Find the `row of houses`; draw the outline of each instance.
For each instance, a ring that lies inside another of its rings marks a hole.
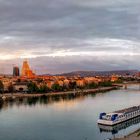
[[[13,86],[15,91],[21,91],[19,92],[24,91],[25,93],[28,89],[27,84],[31,81],[35,83],[39,88],[42,85],[46,85],[47,87],[51,89],[54,84],[57,84],[61,86],[65,86],[68,87],[71,82],[75,82],[77,87],[82,87],[88,84],[94,83],[98,84],[98,83],[107,81],[111,81],[113,82],[118,80],[118,77],[114,75],[110,77],[82,77],[76,76],[72,77],[58,76],[39,76],[35,78],[31,79],[24,77],[0,77],[0,79],[2,82],[4,86],[4,91],[8,91],[8,90],[11,85]]]
[[[64,77],[56,77],[56,78],[51,80],[45,79],[44,80],[48,87],[51,88],[53,84],[57,83],[58,84],[61,86],[69,86],[70,82],[76,82],[76,84],[78,87],[82,87],[88,84],[94,83],[97,84],[101,82],[109,81],[114,82],[118,80],[118,77],[114,75],[110,77],[66,77],[68,78]]]

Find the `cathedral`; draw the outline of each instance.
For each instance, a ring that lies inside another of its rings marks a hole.
[[[21,76],[30,78],[31,77],[35,76],[35,72],[34,74],[33,72],[30,68],[27,60],[26,59],[23,63],[22,69],[21,72]]]

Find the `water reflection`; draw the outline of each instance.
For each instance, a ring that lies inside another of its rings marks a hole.
[[[23,105],[26,106],[32,106],[30,107],[37,105],[37,104],[42,105],[47,105],[54,104],[54,102],[57,106],[57,108],[62,108],[66,106],[69,107],[67,106],[72,106],[76,103],[78,103],[76,102],[82,100],[86,97],[84,96],[80,96],[67,95],[63,96],[55,96],[49,97],[45,96],[37,97],[21,98],[15,99],[8,101],[1,101],[0,104],[0,111],[3,110],[5,110],[14,106],[15,105],[19,107]]]
[[[125,136],[139,128],[139,124],[140,118],[136,118],[132,121],[123,123],[112,128],[105,128],[101,126],[98,127],[97,122],[98,116],[102,111],[110,112],[124,108],[130,107],[135,105],[139,105],[140,91],[135,91],[120,89],[121,90],[116,90],[108,92],[89,95],[81,96],[83,95],[69,95],[48,97],[44,96],[40,97],[14,99],[9,101],[0,102],[0,140],[15,140],[18,136],[22,140],[30,139],[31,140],[45,140],[43,139],[52,140],[85,140],[86,137],[89,140],[103,140],[107,138],[112,138],[115,133],[115,137],[121,137]],[[135,89],[139,87],[131,87]]]

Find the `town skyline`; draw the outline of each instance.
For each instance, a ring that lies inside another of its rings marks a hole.
[[[33,68],[31,64],[30,66],[30,61],[27,60],[29,59],[22,59],[24,60],[20,63],[22,64],[16,65],[18,64],[11,64],[11,68],[9,69],[9,73],[5,73],[3,68],[3,70],[2,74],[1,72],[0,75],[13,75],[14,68],[18,68],[18,71],[19,75],[25,75],[21,73],[23,73],[23,68],[25,64],[23,63],[27,63],[28,66],[26,67],[29,67],[29,71],[30,70],[36,75],[70,75],[75,76],[73,75],[78,75],[79,72],[79,75],[84,75],[95,76],[99,74],[100,75],[105,75],[120,74],[121,76],[121,72],[123,76],[124,75],[128,73],[131,75],[133,75],[135,73],[139,73],[140,70],[138,69],[120,69],[116,70],[118,69],[114,70],[116,69],[111,70],[107,70],[101,69],[103,70],[83,70],[85,69],[81,70],[69,71],[65,72],[55,73],[48,72],[47,74],[47,71],[43,73],[40,73],[36,71],[37,70]]]

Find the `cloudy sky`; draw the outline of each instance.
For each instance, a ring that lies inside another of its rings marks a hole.
[[[33,70],[37,73],[60,73],[79,70],[109,70],[132,69],[140,69],[140,62],[139,64],[140,55],[140,0],[0,0],[0,73],[11,73],[13,64],[21,67],[23,59],[28,59]]]

